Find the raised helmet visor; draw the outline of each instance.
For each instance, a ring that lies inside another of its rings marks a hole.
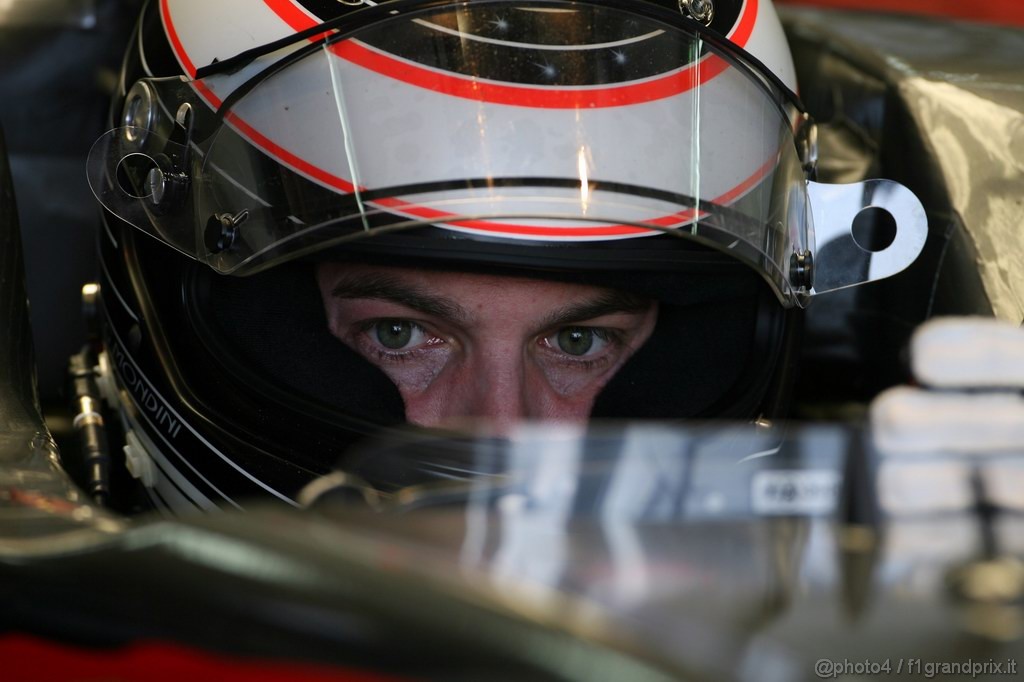
[[[781,83],[738,50],[704,35],[698,24],[664,11],[559,2],[388,3],[389,12],[355,12],[349,29],[321,35],[258,58],[238,71],[191,80],[183,77],[139,80],[127,94],[123,125],[99,138],[89,156],[89,182],[100,203],[124,220],[221,273],[243,275],[375,234],[432,226],[452,238],[471,238],[501,244],[572,247],[600,241],[629,240],[671,259],[660,234],[690,239],[732,254],[764,275],[784,305],[803,305],[811,295],[889,276],[908,266],[922,249],[927,230],[923,208],[911,192],[890,180],[829,187],[807,179],[813,163],[813,126]],[[866,209],[887,213],[896,231],[888,245],[858,246],[852,227]]]

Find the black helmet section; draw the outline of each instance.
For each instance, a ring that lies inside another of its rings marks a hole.
[[[798,337],[803,311],[799,309],[782,310],[768,288],[752,273],[737,278],[725,289],[719,288],[703,297],[696,297],[686,304],[661,304],[657,325],[651,338],[612,378],[597,398],[591,415],[595,418],[672,420],[679,419],[731,418],[735,419],[774,418],[785,413],[795,369],[791,364],[792,349]]]
[[[316,411],[326,405],[338,411],[328,417],[328,421],[343,420],[347,414],[376,425],[395,424],[404,420],[403,404],[396,387],[382,372],[330,334],[311,263],[292,263],[248,278],[231,278],[220,276],[198,266],[189,268],[185,294],[189,322],[217,360],[244,384],[259,387],[262,394],[273,395],[283,391],[293,395],[283,401],[306,411]]]
[[[281,394],[294,398],[294,391],[266,390],[280,381],[272,374],[254,382],[251,373],[238,371],[248,361],[256,366],[261,359],[246,357],[228,343],[208,343],[213,336],[196,327],[193,301],[202,286],[194,276],[200,266],[131,229],[123,230],[115,247],[111,237],[101,237],[103,340],[112,370],[117,376],[127,441],[144,461],[136,474],[146,485],[155,506],[170,509],[243,507],[242,501],[255,497],[277,499],[292,505],[294,496],[309,479],[329,470],[352,441],[388,420],[384,417],[373,425],[352,416],[341,424],[325,418],[312,399],[282,404]],[[373,392],[382,397],[392,392],[392,421],[401,420],[401,406],[393,387],[381,374],[382,383]],[[231,291],[217,302],[221,309],[229,305]],[[311,345],[293,326],[293,337]],[[255,329],[261,322],[256,317],[248,329]]]

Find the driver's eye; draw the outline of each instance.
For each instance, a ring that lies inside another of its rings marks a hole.
[[[597,329],[590,327],[567,327],[560,330],[556,335],[555,341],[558,349],[569,355],[576,356],[583,356],[593,351],[601,349],[607,342],[607,337]]]
[[[375,335],[378,342],[385,347],[392,350],[399,350],[406,347],[416,338],[423,334],[418,326],[406,320],[379,320],[374,326]]]

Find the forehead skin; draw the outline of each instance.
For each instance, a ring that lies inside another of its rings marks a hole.
[[[503,427],[522,419],[585,421],[598,391],[650,335],[657,315],[657,304],[640,297],[595,286],[498,275],[343,263],[323,263],[316,272],[331,333],[381,368],[396,384],[404,400],[409,421],[425,425],[448,425],[466,418],[479,418]],[[395,361],[374,344],[371,331],[375,320],[408,320],[424,329],[431,342]],[[572,325],[589,326],[610,331],[614,342],[605,343],[590,366],[553,348],[550,341],[559,330]]]

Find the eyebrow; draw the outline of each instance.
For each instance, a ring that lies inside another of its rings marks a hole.
[[[368,299],[388,301],[402,305],[422,313],[454,322],[465,323],[470,317],[466,310],[452,300],[430,294],[418,287],[386,274],[348,275],[341,278],[331,290],[331,297],[341,299]],[[568,325],[615,313],[636,313],[646,311],[651,303],[650,299],[617,290],[607,289],[594,298],[571,304],[555,310],[546,316],[539,328],[544,329]]]
[[[573,324],[610,314],[621,313],[639,313],[647,310],[651,304],[651,300],[640,296],[616,290],[608,289],[603,291],[601,295],[593,299],[572,304],[554,311],[544,319],[541,328],[546,329]]]
[[[384,300],[402,305],[428,315],[439,317],[454,322],[462,322],[469,318],[466,311],[456,303],[448,299],[432,295],[415,286],[402,281],[392,276],[384,274],[343,276],[331,290],[331,297],[342,299],[365,299]]]

